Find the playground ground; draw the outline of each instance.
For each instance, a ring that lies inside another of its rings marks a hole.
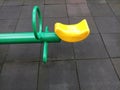
[[[90,36],[85,40],[81,42],[77,43],[68,43],[64,42],[58,43],[53,43],[49,44],[48,61],[47,65],[41,62],[42,54],[42,50],[43,44],[24,44],[12,45],[14,44],[6,45],[0,45],[0,90],[120,90],[120,0],[0,0],[0,33],[7,32],[32,32],[31,17],[31,13],[34,5],[38,5],[41,9],[43,17],[43,26],[48,25],[51,31],[53,31],[55,22],[60,22],[70,24],[76,23],[80,21],[85,18],[88,22],[91,32]]]

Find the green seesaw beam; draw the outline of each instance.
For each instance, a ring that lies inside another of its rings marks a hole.
[[[15,44],[30,43],[42,43],[46,42],[51,43],[56,42],[60,42],[60,40],[57,35],[53,32],[41,32],[40,34],[41,38],[39,39],[36,38],[33,32],[23,32],[19,33],[4,33],[0,34],[0,44]]]

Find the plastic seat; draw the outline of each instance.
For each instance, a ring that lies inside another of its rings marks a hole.
[[[78,42],[83,40],[88,37],[88,36],[90,32],[90,30],[87,23],[86,19],[85,19],[80,22],[76,24],[66,25],[67,24],[57,23],[55,25],[55,32],[59,38],[63,40],[63,41],[70,42]]]

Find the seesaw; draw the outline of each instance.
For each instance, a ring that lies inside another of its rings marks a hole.
[[[34,6],[32,13],[32,22],[33,32],[28,32],[12,33],[1,33],[0,36],[0,44],[15,44],[32,43],[44,43],[43,50],[43,62],[46,63],[47,61],[48,45],[48,43],[52,43],[59,42],[62,40],[66,42],[78,42],[83,40],[88,37],[88,36],[90,32],[87,22],[85,19],[78,23],[77,24],[67,25],[60,23],[56,23],[54,27],[54,31],[56,32],[49,32],[49,30],[48,26],[45,26],[45,32],[42,32],[42,16],[38,6]],[[39,28],[38,30],[40,31],[37,31],[37,26],[36,17],[38,15]]]

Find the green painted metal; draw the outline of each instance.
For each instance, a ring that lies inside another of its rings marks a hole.
[[[0,34],[0,44],[15,44],[30,43],[43,43],[45,41],[49,43],[60,42],[60,40],[54,32],[42,32],[41,35],[41,39],[36,39],[33,32],[22,32],[20,33],[4,33]]]
[[[32,14],[32,24],[33,32],[27,32],[11,33],[1,33],[0,36],[0,44],[16,44],[31,43],[44,43],[43,50],[43,62],[46,63],[47,61],[48,47],[48,43],[52,43],[59,42],[62,40],[53,32],[49,32],[48,30],[48,26],[45,27],[45,32],[42,32],[42,16],[38,6],[34,6]],[[36,20],[37,18],[36,17],[38,14],[38,17],[39,27],[37,31]]]

